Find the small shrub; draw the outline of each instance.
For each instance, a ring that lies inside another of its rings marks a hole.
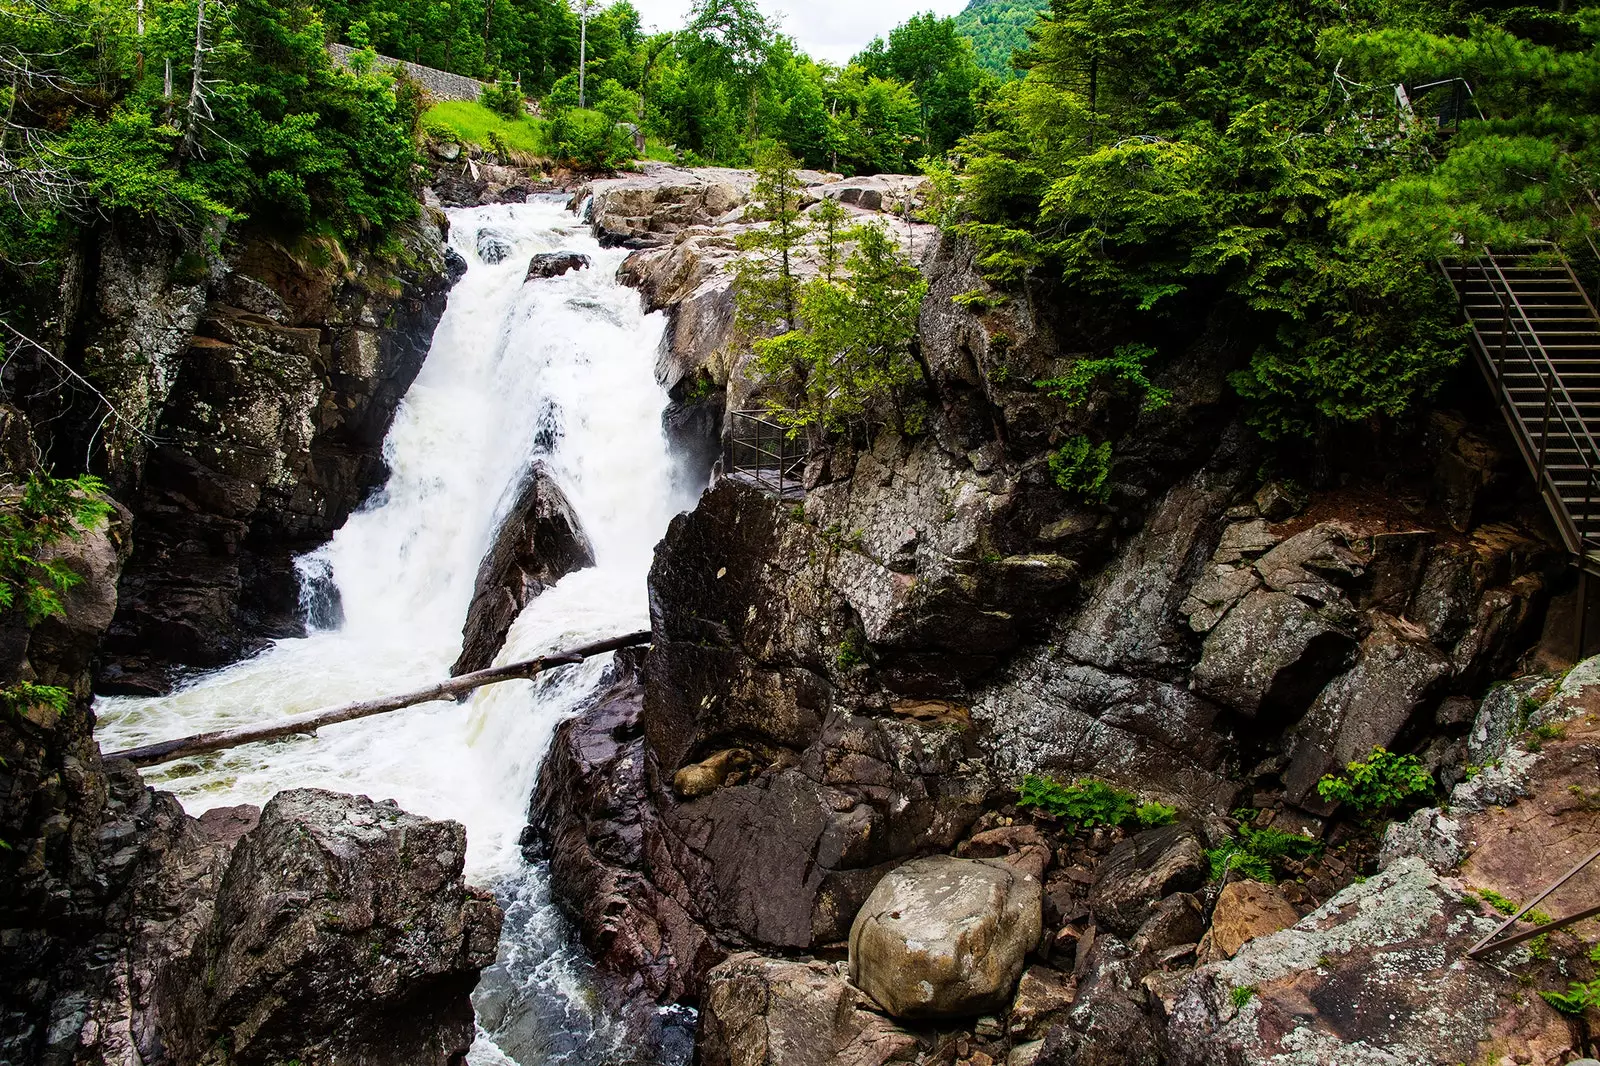
[[[836,656],[836,663],[841,670],[849,670],[865,661],[865,634],[858,628],[852,627],[846,633],[839,646]]]
[[[1110,441],[1095,445],[1082,433],[1070,439],[1049,457],[1048,466],[1053,479],[1058,487],[1089,502],[1106,503],[1111,496],[1110,469],[1112,451]]]
[[[1207,850],[1212,880],[1222,880],[1230,871],[1239,873],[1248,879],[1271,883],[1276,881],[1284,860],[1308,857],[1320,851],[1322,846],[1319,841],[1269,827],[1259,829],[1242,824],[1235,836],[1217,847]]]
[[[1151,828],[1171,824],[1176,821],[1177,811],[1175,807],[1155,802],[1139,805],[1135,811],[1135,817],[1141,826],[1145,828]]]
[[[525,114],[525,104],[523,95],[518,87],[507,74],[501,73],[497,81],[486,86],[481,94],[479,101],[486,108],[507,119],[519,119]]]
[[[1325,775],[1316,788],[1323,799],[1346,804],[1363,813],[1388,809],[1414,796],[1433,791],[1433,778],[1415,756],[1392,753],[1381,747],[1375,747],[1367,759],[1348,763],[1345,774]]]
[[[1257,995],[1257,989],[1253,986],[1239,986],[1233,988],[1230,993],[1231,1002],[1236,1009],[1241,1009]]]
[[[1019,806],[1036,808],[1074,824],[1078,828],[1122,825],[1135,818],[1136,808],[1134,795],[1092,778],[1083,778],[1066,785],[1047,777],[1029,774],[1024,776],[1019,792]]]
[[[1154,385],[1147,376],[1145,365],[1157,352],[1143,343],[1118,346],[1110,356],[1092,359],[1081,359],[1074,363],[1063,376],[1034,382],[1036,386],[1055,398],[1063,400],[1071,407],[1081,406],[1088,398],[1091,389],[1099,384],[1118,394],[1139,397],[1145,410],[1155,410],[1167,405],[1171,399],[1171,393]]]
[[[1570,982],[1567,992],[1541,991],[1540,996],[1555,1009],[1564,1013],[1574,1015],[1581,1015],[1592,1009],[1600,1008],[1600,980],[1588,982]]]

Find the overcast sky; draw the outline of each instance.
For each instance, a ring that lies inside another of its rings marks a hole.
[[[911,15],[930,10],[942,15],[953,15],[966,6],[966,0],[760,0],[761,9],[768,14],[780,16],[783,32],[794,38],[802,49],[815,58],[844,63],[877,36],[883,36]],[[631,0],[641,13],[643,25],[664,31],[681,27],[690,7],[690,0]]]

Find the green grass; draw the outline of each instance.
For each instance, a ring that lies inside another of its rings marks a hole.
[[[464,101],[448,101],[435,104],[425,113],[422,120],[424,129],[435,134],[443,132],[465,142],[494,150],[496,137],[506,148],[534,156],[546,156],[549,151],[548,122],[529,116],[514,120],[508,119],[477,103]]]
[[[643,159],[669,163],[678,163],[678,154],[670,148],[661,138],[653,136],[647,136]]]

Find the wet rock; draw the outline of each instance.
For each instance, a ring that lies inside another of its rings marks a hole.
[[[1289,927],[1299,921],[1300,915],[1277,890],[1271,886],[1251,881],[1237,881],[1225,885],[1218,897],[1212,913],[1211,927],[1200,944],[1199,959],[1203,963],[1234,957],[1243,945],[1254,938],[1267,935]]]
[[[1181,822],[1136,834],[1115,846],[1096,869],[1097,878],[1090,892],[1089,905],[1098,922],[1124,936],[1133,934],[1155,911],[1161,900],[1173,893],[1197,890],[1203,883],[1209,867],[1200,838],[1191,824]]]
[[[462,884],[465,832],[459,824],[415,817],[390,804],[314,790],[281,791],[263,808],[260,823],[237,843],[219,892],[213,918],[163,996],[160,1011],[170,1053],[180,1062],[205,1061],[219,1044],[228,1048],[228,1062],[247,1064],[329,1060],[403,1064],[457,1061],[474,1040],[470,994],[480,971],[495,959],[501,914],[491,895]]]
[[[499,651],[510,628],[523,607],[566,574],[594,565],[594,553],[574,510],[542,461],[536,461],[526,474],[514,502],[495,535],[493,544],[481,563],[463,631],[463,650],[452,668],[453,676],[490,666]]]
[[[1329,681],[1348,665],[1357,643],[1353,627],[1289,594],[1259,589],[1246,596],[1209,631],[1201,655],[1190,676],[1195,690],[1248,716],[1276,719],[1302,711]]]
[[[1450,674],[1450,663],[1413,624],[1378,614],[1368,637],[1362,642],[1354,668],[1329,683],[1294,731],[1289,768],[1284,773],[1285,790],[1292,801],[1316,813],[1328,813],[1332,806],[1316,796],[1315,788],[1322,775],[1340,770],[1350,761],[1366,758],[1375,746],[1390,746],[1439,683]]]
[[[586,269],[591,266],[591,258],[578,252],[562,251],[564,252],[538,253],[531,258],[524,281],[557,277],[574,270]]]
[[[1465,949],[1495,925],[1416,859],[1406,859],[1360,884],[1350,886],[1292,928],[1246,942],[1233,959],[1200,967],[1188,980],[1165,1021],[1171,1066],[1236,1066],[1240,1063],[1424,1062],[1449,1063],[1481,1061],[1490,1046],[1511,1061],[1555,1065],[1576,1050],[1566,1023],[1538,997],[1528,995],[1510,970],[1465,958]]]
[[[645,997],[670,1003],[696,995],[707,972],[726,955],[700,923],[698,903],[663,848],[663,832],[644,777],[647,761],[641,723],[643,692],[638,678],[640,651],[627,649],[616,654],[613,681],[591,707],[559,726],[539,775],[525,840],[529,857],[548,859],[552,894],[572,909],[585,945],[608,988],[624,1001]]]
[[[1003,1004],[1017,983],[1026,954],[1036,946],[1041,932],[1041,888],[1038,881],[994,860],[970,860],[939,856],[910,862],[891,870],[871,893],[850,929],[850,978],[890,1014],[902,1018],[941,1018],[974,1015]]]
[[[477,232],[475,239],[475,250],[480,260],[487,264],[497,264],[504,261],[510,254],[513,247],[511,238],[503,232],[490,227],[482,227]]]
[[[708,973],[702,1005],[697,1060],[705,1066],[880,1066],[884,1063],[917,1060],[917,1039],[873,1010],[873,1004],[829,965],[818,961],[773,959],[746,952],[734,955]]]
[[[225,264],[213,264],[220,281],[193,319],[169,320],[161,335],[183,338],[170,357],[137,361],[151,377],[133,388],[150,406],[152,445],[139,441],[142,477],[124,496],[140,531],[122,580],[117,617],[106,642],[106,676],[133,680],[138,688],[165,688],[171,666],[219,666],[256,650],[271,639],[303,633],[294,559],[332,534],[386,474],[381,447],[396,408],[421,367],[451,283],[442,235],[447,224],[442,213],[425,213],[390,232],[405,248],[404,267],[297,258],[276,242],[258,238],[239,241]],[[91,343],[106,343],[131,320],[119,313],[117,322],[91,326]],[[114,392],[123,411],[146,409],[125,401],[132,392]]]

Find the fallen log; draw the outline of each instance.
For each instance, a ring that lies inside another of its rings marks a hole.
[[[650,642],[651,633],[643,631],[526,661],[471,672],[417,691],[298,714],[272,723],[204,733],[106,754],[106,760],[124,759],[138,766],[148,766],[180,758],[292,735],[315,732],[320,727],[371,716],[418,704],[456,697],[486,685],[510,680],[527,679],[553,667],[578,663],[589,657]]]

